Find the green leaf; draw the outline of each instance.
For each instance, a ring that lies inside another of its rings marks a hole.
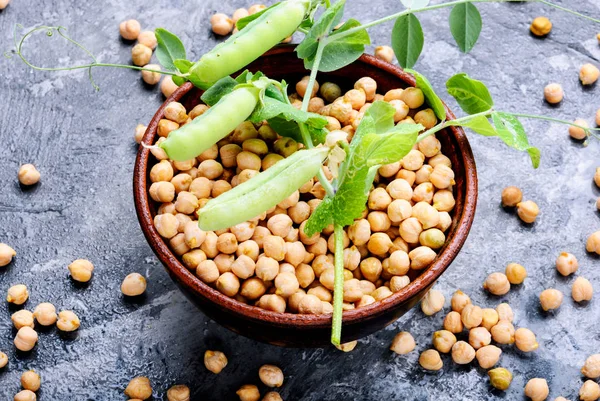
[[[482,21],[481,16],[477,8],[471,3],[461,3],[453,7],[449,17],[450,29],[453,36],[461,51],[467,53],[473,48],[479,37],[482,27]]]
[[[417,61],[423,49],[424,39],[422,28],[420,23],[416,16],[412,14],[408,14],[399,17],[396,21],[392,31],[392,47],[400,65],[404,68],[412,68]]]
[[[319,114],[306,112],[302,111],[287,103],[282,102],[269,97],[265,97],[262,106],[260,104],[248,119],[254,123],[258,123],[264,120],[269,120],[275,117],[280,117],[288,121],[294,121],[297,123],[304,123],[317,128],[323,128],[328,124],[328,120]]]
[[[261,16],[263,14],[269,10],[281,4],[281,2],[278,2],[269,7],[264,9],[257,13],[252,14],[240,19],[236,22],[236,26],[238,30],[242,30],[244,28],[250,23]]]
[[[333,223],[332,208],[332,198],[326,197],[317,207],[314,211],[310,216],[304,228],[305,234],[310,237],[316,233],[318,233]]]
[[[531,159],[534,168],[537,168],[539,165],[541,154],[540,150],[534,147],[530,146],[528,138],[524,128],[520,121],[513,115],[509,113],[499,112],[494,112],[492,115],[492,119],[499,137],[509,146],[518,150],[527,152]]]
[[[481,116],[477,116],[465,122],[460,122],[456,123],[452,121],[448,121],[446,125],[453,126],[461,126],[467,128],[469,128],[473,131],[483,136],[496,136],[498,135],[494,127],[492,126],[487,117]]]
[[[468,114],[474,114],[490,110],[493,106],[493,101],[489,91],[483,82],[470,78],[466,73],[459,73],[450,78],[446,84],[448,93],[455,98],[461,108]]]
[[[295,48],[299,58],[305,60],[305,67],[308,60],[314,60],[317,50],[319,41],[331,33],[333,29],[342,19],[345,5],[345,0],[339,0],[323,12],[319,19],[315,22],[310,30],[306,35],[303,41]]]
[[[416,81],[416,87],[421,89],[429,105],[433,110],[436,116],[442,121],[446,120],[446,111],[443,103],[439,97],[435,92],[431,84],[426,77],[416,71],[409,69],[405,69],[405,71],[411,74],[415,77]]]
[[[367,164],[370,167],[393,163],[398,161],[408,154],[416,142],[418,135],[425,127],[419,124],[400,124],[391,131],[385,134],[380,135],[374,134],[369,134],[363,139],[363,143],[367,146],[366,154]]]
[[[190,68],[194,65],[194,63],[186,59],[177,59],[173,61],[174,65],[180,73],[184,74],[189,72]]]
[[[429,3],[429,0],[401,0],[401,2],[406,8],[411,9],[417,9],[426,7]]]
[[[228,94],[232,92],[235,87],[240,84],[236,80],[228,76],[223,78],[218,81],[208,89],[207,89],[201,97],[201,99],[206,105],[212,106],[218,102],[221,98]]]
[[[174,61],[178,59],[186,59],[186,54],[185,49],[180,39],[174,34],[162,28],[156,28],[155,33],[157,40],[157,47],[155,53],[157,58],[162,66],[169,71],[175,71]]]
[[[372,117],[374,123],[374,127],[375,133],[380,134],[384,133],[394,128],[394,117],[396,110],[392,105],[387,102],[383,101],[375,101],[367,110],[364,114]]]

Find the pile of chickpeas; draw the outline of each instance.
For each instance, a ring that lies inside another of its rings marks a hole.
[[[301,148],[293,139],[279,136],[266,122],[257,126],[245,121],[227,137],[196,158],[182,162],[170,161],[161,148],[151,149],[158,162],[150,169],[150,196],[159,206],[153,225],[186,267],[195,273],[199,279],[238,301],[273,311],[309,314],[331,313],[334,282],[334,240],[332,226],[309,238],[304,232],[306,221],[326,194],[320,183],[312,179],[275,207],[254,219],[224,230],[204,232],[198,228],[196,213],[209,199],[214,198],[256,175]],[[390,296],[410,284],[410,278],[429,266],[446,241],[446,232],[452,223],[451,212],[456,204],[451,187],[455,184],[450,159],[442,153],[440,141],[433,135],[418,143],[402,161],[380,167],[362,217],[344,230],[344,309],[348,310],[374,303]],[[365,111],[376,100],[386,101],[397,110],[393,120],[399,124],[419,123],[430,129],[438,122],[433,111],[424,107],[424,95],[419,88],[393,89],[383,95],[377,94],[377,84],[373,79],[365,77],[358,80],[352,89],[344,93],[337,84],[328,82],[315,86],[308,110],[326,116],[329,130],[350,141]],[[209,108],[203,103],[187,111],[180,103],[172,102],[165,109],[165,114],[158,124],[158,144],[173,130],[191,121]],[[296,93],[289,97],[293,105],[299,108],[309,80],[306,76],[296,84]],[[333,178],[328,168],[323,167],[329,180]]]

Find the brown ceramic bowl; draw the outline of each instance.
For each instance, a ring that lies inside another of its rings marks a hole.
[[[156,231],[152,223],[158,206],[148,195],[150,169],[156,161],[147,148],[140,147],[135,164],[133,189],[136,209],[141,227],[151,247],[183,292],[210,318],[237,333],[260,341],[282,346],[303,347],[321,347],[330,345],[331,315],[306,315],[268,311],[239,302],[206,285],[184,266]],[[343,343],[369,335],[392,323],[414,306],[420,300],[452,262],[465,242],[474,217],[477,195],[477,180],[475,163],[471,149],[464,131],[456,126],[436,134],[441,141],[444,154],[451,158],[456,177],[454,189],[456,205],[452,215],[453,222],[447,235],[447,241],[432,264],[418,275],[406,288],[379,302],[353,310],[344,312],[342,336]],[[357,79],[369,75],[377,81],[379,94],[394,88],[412,86],[415,82],[412,76],[395,66],[364,54],[354,63],[335,72],[319,74],[319,82],[331,81],[338,83],[344,89],[349,90]],[[261,71],[273,79],[284,79],[290,83],[296,82],[306,74],[302,60],[298,59],[291,46],[283,46],[269,52],[248,67],[252,71]],[[190,83],[186,83],[170,96],[154,115],[143,138],[143,144],[151,145],[157,137],[157,124],[162,117],[165,105],[172,101],[179,101],[189,110],[198,103],[201,92]],[[448,118],[453,118],[451,111],[447,109]]]

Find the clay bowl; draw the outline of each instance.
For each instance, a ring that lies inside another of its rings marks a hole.
[[[137,214],[142,230],[150,245],[173,279],[192,302],[210,318],[238,334],[274,345],[296,347],[322,347],[330,345],[331,315],[306,315],[272,312],[241,303],[220,293],[197,278],[183,265],[154,228],[153,221],[158,205],[148,197],[150,167],[157,162],[147,148],[140,147],[135,164],[133,189]],[[407,287],[382,301],[357,309],[344,312],[342,336],[343,342],[351,341],[371,334],[392,323],[418,303],[435,282],[449,266],[465,242],[474,217],[477,195],[477,181],[475,161],[465,133],[461,128],[453,127],[437,134],[442,144],[443,151],[451,160],[456,176],[454,190],[456,201],[452,225],[448,232],[447,241],[430,267],[420,273]],[[343,69],[330,73],[319,73],[319,82],[331,81],[337,83],[347,91],[359,77],[370,76],[378,82],[378,93],[384,93],[390,89],[415,85],[413,77],[397,67],[364,54],[360,59]],[[291,46],[283,46],[270,51],[247,68],[252,71],[261,71],[273,79],[284,79],[289,83],[294,83],[307,74],[302,61],[298,59]],[[189,110],[198,103],[202,92],[187,82],[171,95],[154,115],[143,138],[143,143],[151,145],[157,137],[157,124],[162,117],[165,105],[172,101],[179,101]],[[451,111],[447,109],[448,118],[453,118]]]

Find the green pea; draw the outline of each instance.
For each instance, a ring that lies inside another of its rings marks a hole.
[[[242,87],[237,89],[220,99],[219,102],[195,119],[175,130],[170,132],[166,140],[159,145],[167,154],[170,159],[176,161],[183,161],[192,159],[201,154],[230,133],[240,124],[248,118],[258,103],[259,89],[254,87]]]
[[[324,147],[310,149],[298,151],[287,158],[277,163],[267,170],[215,198],[210,200],[205,206],[198,211],[198,219],[199,227],[205,231],[213,231],[227,228],[254,218],[270,208],[275,206],[288,197],[309,180],[316,175],[321,168],[323,162],[331,149]]]
[[[246,66],[286,38],[294,33],[303,20],[310,5],[310,0],[287,0],[268,10],[241,30],[203,56],[190,70],[190,74],[200,81],[208,83],[213,83],[226,76],[230,75]]]

